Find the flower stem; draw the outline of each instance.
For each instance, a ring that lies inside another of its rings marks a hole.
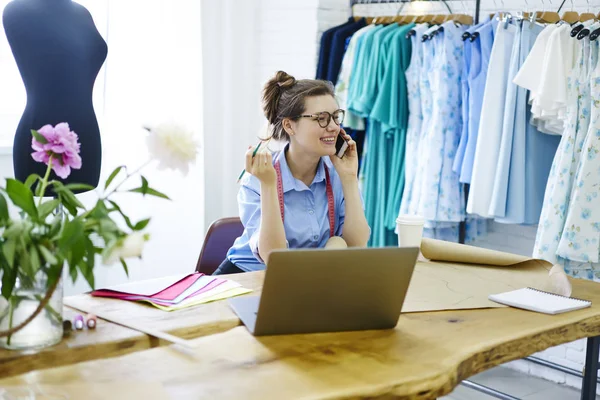
[[[103,200],[105,200],[118,190],[130,177],[138,173],[139,172],[149,164],[152,162],[152,159],[147,160],[147,161],[130,173],[128,172],[125,178],[118,184],[107,194],[103,197]]]
[[[16,306],[15,301],[17,299],[11,298],[9,302],[9,330],[11,330],[13,325],[13,318],[14,310]],[[10,346],[12,334],[11,334],[7,336],[7,345]]]
[[[46,188],[48,184],[49,175],[52,168],[52,156],[50,156],[46,172],[44,177],[42,181],[42,183],[39,200],[38,204],[38,208],[41,206],[43,198]]]

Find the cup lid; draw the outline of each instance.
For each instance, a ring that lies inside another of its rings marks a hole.
[[[421,225],[419,224],[424,224],[424,219],[423,217],[418,215],[400,214],[396,219],[396,223],[410,224]]]

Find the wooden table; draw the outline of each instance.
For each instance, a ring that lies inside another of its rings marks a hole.
[[[128,328],[99,319],[97,329],[91,330],[74,331],[57,345],[37,351],[19,351],[0,349],[0,377],[12,376],[30,371],[71,364],[84,361],[114,357],[169,344],[169,343]],[[90,309],[109,314],[113,313],[121,318],[126,317],[130,322],[151,327],[186,339],[195,338],[225,331],[239,325],[240,321],[224,300],[172,312],[163,311],[146,304],[91,296],[85,294],[65,298],[65,302],[76,304],[86,309]],[[231,275],[226,278],[239,282],[243,286],[254,290],[250,295],[259,293],[262,287],[264,272]],[[63,318],[72,320],[78,311],[64,306]]]
[[[588,337],[588,353],[584,399],[594,399],[598,357],[598,337],[600,333],[600,287],[597,283],[573,279],[573,296],[593,301],[590,308],[553,316],[509,308],[466,310],[403,314],[394,330],[260,337],[252,337],[243,326],[194,340],[197,347],[193,354],[181,353],[174,345],[138,352],[121,357],[87,362],[35,372],[0,380],[0,385],[23,385],[94,382],[98,383],[127,379],[133,382],[160,382],[172,399],[200,398],[223,399],[309,398],[314,399],[347,399],[364,398],[433,399],[451,392],[456,385],[468,377],[506,362],[524,357],[553,346]]]

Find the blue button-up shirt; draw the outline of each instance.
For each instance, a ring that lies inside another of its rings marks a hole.
[[[323,248],[330,237],[330,232],[326,186],[325,167],[328,168],[334,197],[335,211],[335,236],[341,236],[345,217],[345,205],[341,181],[329,157],[322,157],[314,179],[310,186],[293,177],[283,151],[273,154],[273,163],[279,161],[284,195],[284,227],[288,248]],[[228,252],[227,259],[244,271],[252,271],[265,269],[265,265],[258,252],[258,242],[261,219],[260,188],[260,181],[249,173],[242,180],[238,196],[239,214],[245,228],[241,237],[237,238],[234,244]]]

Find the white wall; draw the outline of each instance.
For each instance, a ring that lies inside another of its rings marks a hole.
[[[201,79],[202,73],[200,23],[200,4],[195,0],[180,0],[173,2],[158,0],[145,0],[142,13],[139,0],[78,0],[91,12],[98,30],[108,43],[108,56],[94,86],[94,106],[101,129],[103,152],[101,186],[116,165],[126,164],[132,170],[147,160],[144,123],[172,119],[188,126],[200,134],[202,114]],[[144,199],[138,194],[125,194],[115,197],[123,209],[135,220],[152,216],[152,221],[148,228],[151,238],[144,251],[143,259],[129,262],[131,280],[143,279],[194,270],[204,234],[203,212],[204,208],[203,160],[201,153],[196,165],[185,178],[174,172],[157,171],[153,165],[143,171],[151,186],[171,196],[171,202],[153,198]],[[6,109],[5,126],[0,126],[7,139],[0,135],[0,176],[4,178],[13,176],[11,147],[13,134],[22,110]],[[97,265],[95,273],[97,287],[125,282],[127,278],[120,265],[109,266]],[[6,52],[5,36],[2,32],[4,42],[0,41],[0,62],[10,70],[17,69],[11,54]],[[81,279],[73,286],[68,277],[64,294],[69,295],[89,290],[88,285]],[[77,196],[85,205],[92,206],[97,198],[95,191]],[[140,177],[136,177],[130,187],[139,186]],[[11,93],[3,89],[2,96],[9,97]]]

